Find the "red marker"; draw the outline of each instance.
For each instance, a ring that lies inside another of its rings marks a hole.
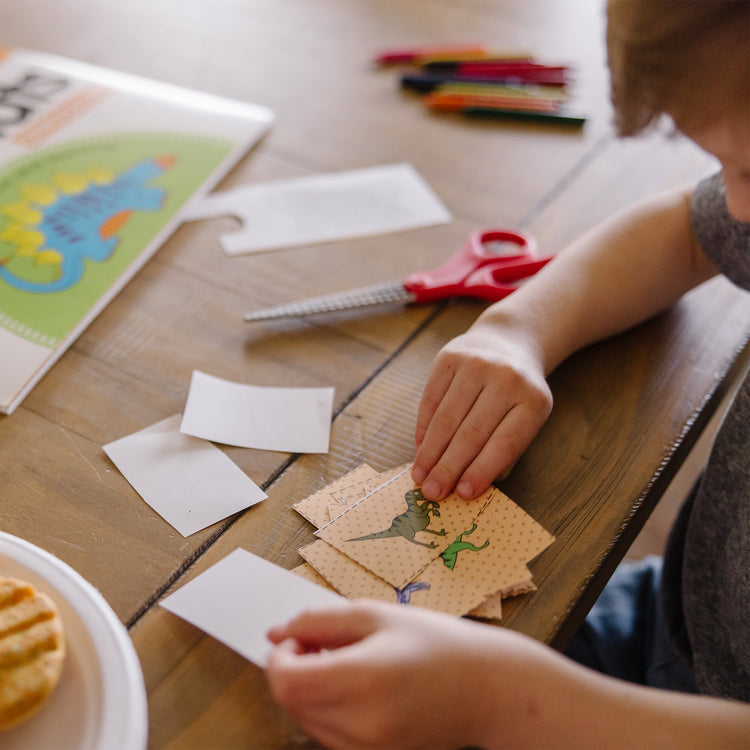
[[[487,54],[487,50],[484,45],[475,43],[460,45],[438,45],[415,48],[387,50],[377,55],[374,59],[375,63],[379,65],[406,64],[421,64],[425,61],[454,60],[458,57],[471,60],[484,58]]]

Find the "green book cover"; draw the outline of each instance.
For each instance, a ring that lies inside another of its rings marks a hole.
[[[270,110],[256,105],[229,100],[56,57],[20,50],[0,50],[0,412],[11,413],[46,371],[180,223],[190,205],[207,193],[242,155],[268,130],[274,118]]]

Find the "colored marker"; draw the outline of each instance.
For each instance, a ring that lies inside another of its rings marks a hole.
[[[565,66],[553,66],[543,65],[531,62],[507,62],[478,60],[471,62],[438,62],[425,66],[425,70],[431,73],[446,74],[462,77],[478,77],[498,79],[516,79],[524,81],[550,85],[565,85],[569,68]]]
[[[565,65],[548,65],[537,62],[532,59],[516,59],[483,57],[470,60],[430,60],[422,63],[423,67],[436,71],[452,71],[475,68],[516,69],[525,70],[541,69],[550,70],[565,71],[570,68]]]
[[[564,88],[558,87],[539,86],[534,84],[509,85],[492,81],[479,83],[449,82],[441,85],[434,89],[434,92],[444,94],[454,94],[505,97],[553,100],[561,104],[568,99],[568,93]]]
[[[557,100],[549,100],[531,97],[485,96],[473,94],[447,93],[440,91],[428,95],[424,101],[425,105],[432,109],[455,111],[460,111],[467,107],[494,108],[517,111],[542,112],[548,112],[553,113],[559,111],[561,103]]]
[[[470,75],[455,73],[429,73],[427,74],[406,74],[401,77],[401,87],[423,93],[431,91],[440,86],[447,83],[464,83],[518,85],[533,84],[545,86],[565,87],[566,81],[556,74],[548,77],[540,75],[533,78],[521,77],[514,75],[506,74],[497,76],[484,74]]]
[[[379,65],[418,63],[423,60],[435,61],[462,57],[467,60],[484,57],[487,53],[485,46],[478,43],[470,43],[461,45],[436,45],[405,49],[394,49],[384,51],[375,56],[374,62]]]
[[[432,57],[422,57],[417,60],[416,64],[428,68],[454,65],[467,62],[490,62],[519,64],[524,63],[532,63],[533,59],[530,53],[526,51],[517,51],[515,52],[486,52],[481,54],[475,53],[460,54],[447,58],[444,56]]]
[[[468,106],[458,111],[464,115],[477,118],[528,121],[564,125],[574,127],[580,127],[586,122],[586,116],[577,115],[560,112],[553,113],[545,112],[532,112],[491,107]]]

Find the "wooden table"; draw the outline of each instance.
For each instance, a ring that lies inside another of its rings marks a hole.
[[[687,143],[655,136],[619,143],[612,132],[603,46],[603,12],[599,0],[466,0],[456,3],[421,0],[130,0],[6,0],[0,13],[1,45],[34,48],[269,106],[278,114],[274,130],[226,179],[221,187],[403,161],[413,163],[454,214],[452,224],[423,230],[233,259],[221,252],[216,237],[234,225],[230,219],[183,225],[88,329],[12,416],[0,419],[0,528],[37,544],[71,565],[101,591],[129,630],[141,659],[149,697],[151,748],[274,748],[305,742],[268,696],[261,670],[156,605],[163,595],[240,546],[289,569],[299,563],[297,549],[312,540],[312,528],[289,506],[365,460],[381,471],[412,459],[415,410],[431,361],[441,346],[475,320],[483,305],[471,302],[334,315],[321,320],[247,326],[241,320],[246,309],[394,278],[438,263],[454,252],[470,230],[485,225],[519,226],[535,234],[544,253],[560,250],[570,239],[634,199],[707,173],[715,165]],[[746,355],[744,343],[750,308],[746,296],[718,279],[689,294],[674,309],[628,333],[578,353],[550,378],[556,405],[551,418],[502,489],[558,538],[531,566],[539,591],[508,603],[504,624],[559,647],[573,632],[690,449]],[[328,455],[294,455],[226,448],[227,454],[270,495],[265,502],[223,523],[183,539],[143,502],[103,453],[101,446],[182,410],[192,370],[259,385],[336,386],[335,413]],[[397,71],[373,69],[370,56],[385,47],[479,39],[501,48],[528,49],[545,62],[570,62],[576,69],[576,106],[591,118],[583,130],[477,122],[429,114],[397,85]]]

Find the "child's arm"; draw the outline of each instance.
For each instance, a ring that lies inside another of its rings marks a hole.
[[[455,488],[464,498],[472,498],[484,491],[496,477],[506,475],[545,421],[553,404],[544,378],[565,358],[582,347],[633,326],[668,307],[685,292],[717,273],[693,239],[689,219],[689,191],[681,190],[659,196],[614,218],[575,242],[512,295],[487,309],[467,332],[448,343],[436,357],[422,397],[416,424],[416,456],[411,475],[429,499],[441,499]]]
[[[600,675],[517,633],[427,611],[372,602],[355,602],[336,609],[304,614],[291,623],[273,630],[270,636],[278,645],[269,658],[267,676],[274,696],[314,738],[331,748],[447,748],[475,746],[491,750],[498,748],[666,748],[746,747],[750,746],[750,705],[639,687]]]

